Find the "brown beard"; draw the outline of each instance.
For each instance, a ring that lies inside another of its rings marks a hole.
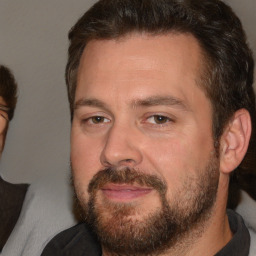
[[[169,203],[166,196],[167,186],[165,182],[153,175],[148,175],[129,168],[119,170],[112,168],[100,171],[94,176],[88,186],[89,202],[84,202],[81,198],[79,200],[84,212],[86,222],[93,229],[105,251],[109,252],[113,255],[121,255],[126,256],[137,255],[135,256],[156,255],[162,253],[176,245],[194,229],[197,229],[197,237],[203,232],[204,223],[210,218],[212,209],[215,201],[218,187],[219,169],[219,162],[216,156],[209,159],[207,167],[198,175],[191,177],[187,176],[183,184],[181,191],[176,191],[177,198]],[[161,207],[150,213],[142,220],[133,218],[138,213],[135,205],[131,203],[114,203],[107,200],[98,200],[97,192],[107,183],[124,184],[137,184],[151,188],[158,191],[161,203]],[[78,196],[80,191],[77,191]]]

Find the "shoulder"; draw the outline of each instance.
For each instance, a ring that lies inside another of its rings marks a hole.
[[[251,239],[250,251],[249,256],[255,256],[256,254],[256,235],[255,231],[249,228],[249,231]]]
[[[255,216],[256,210],[256,201],[251,197],[244,191],[242,191],[241,194],[241,200],[236,210],[243,218],[247,227],[249,231],[251,240],[250,243],[250,251],[249,256],[255,256],[256,254],[256,220]]]
[[[22,255],[30,256],[39,255],[49,240],[61,231],[75,224],[71,209],[71,192],[63,181],[52,179],[48,181],[40,180],[40,182],[35,182],[30,185],[25,198],[20,216],[10,237],[3,251],[3,255],[11,255],[15,256]]]
[[[241,191],[241,199],[239,204],[236,209],[237,212],[242,216],[245,221],[247,227],[248,227],[255,232],[256,232],[256,220],[255,216],[256,210],[256,201],[248,194],[244,191]]]
[[[48,238],[50,234],[54,235],[68,227],[72,226],[75,222],[71,209],[71,202],[69,200],[69,196],[71,193],[68,188],[65,188],[60,181],[50,182],[43,181],[45,182],[35,183],[31,184],[28,190],[24,201],[22,210],[17,227],[23,228],[27,230],[27,232],[38,232],[37,235],[39,234],[46,235]]]
[[[43,251],[42,256],[49,256],[53,255],[56,256],[63,255],[61,256],[68,255],[73,255],[80,256],[84,255],[97,256],[101,255],[101,249],[99,244],[96,238],[87,226],[83,223],[81,223],[60,233],[51,240],[47,245]]]

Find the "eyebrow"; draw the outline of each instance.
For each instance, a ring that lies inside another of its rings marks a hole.
[[[75,103],[74,108],[74,110],[80,108],[78,107],[88,106],[97,107],[107,109],[107,107],[105,103],[97,99],[92,98],[90,99],[83,98],[79,100]]]
[[[134,101],[133,104],[134,107],[146,107],[163,105],[166,106],[172,106],[180,108],[184,110],[188,110],[189,109],[187,105],[181,100],[175,97],[171,96],[154,96],[144,99],[139,99]]]
[[[171,96],[153,96],[143,99],[136,99],[131,102],[131,104],[133,108],[142,107],[161,106],[159,105],[167,106],[171,106],[179,108],[183,110],[189,110],[189,107],[181,100],[175,97]],[[89,106],[101,108],[107,110],[108,108],[107,103],[106,105],[103,101],[93,98],[82,98],[76,102],[74,106],[74,110],[84,106]]]

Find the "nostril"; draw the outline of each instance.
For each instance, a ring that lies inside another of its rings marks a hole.
[[[125,166],[131,166],[137,162],[132,159],[124,159],[120,161],[119,161],[118,165],[123,166],[127,165]]]

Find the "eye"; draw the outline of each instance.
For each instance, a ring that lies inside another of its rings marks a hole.
[[[109,119],[102,116],[93,116],[84,120],[86,121],[84,122],[88,122],[90,124],[98,124],[107,123],[111,121]]]
[[[107,119],[101,116],[95,116],[91,118],[91,120],[94,124],[101,123],[105,122]]]
[[[148,118],[148,122],[156,124],[164,124],[169,122],[172,121],[171,118],[161,115],[154,115]]]

